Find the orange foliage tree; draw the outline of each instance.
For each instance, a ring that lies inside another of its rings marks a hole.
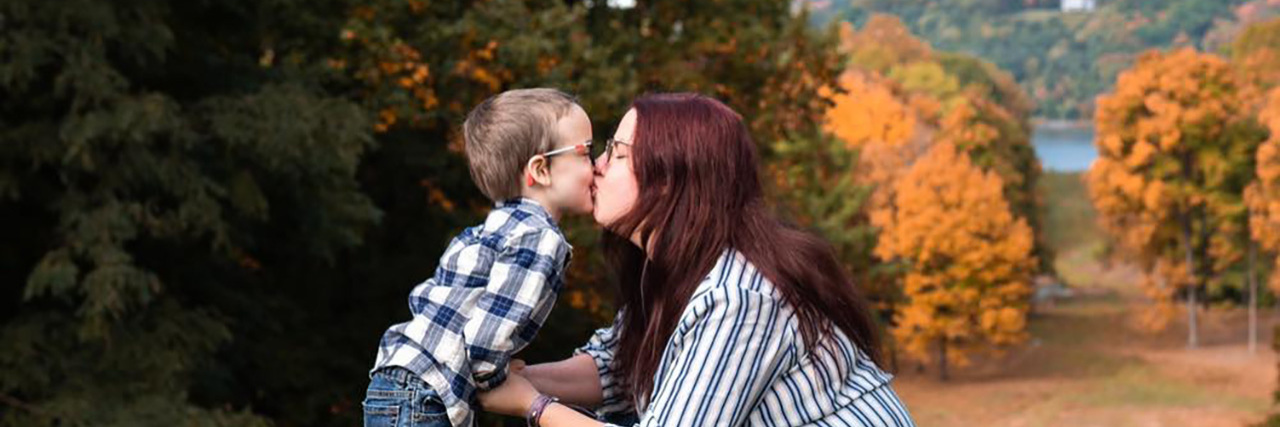
[[[1257,145],[1256,132],[1250,132],[1237,108],[1242,93],[1236,76],[1224,59],[1187,49],[1167,53],[1149,52],[1141,56],[1133,68],[1120,74],[1114,93],[1100,97],[1095,118],[1099,156],[1086,175],[1091,199],[1098,212],[1101,226],[1125,251],[1141,260],[1150,277],[1144,281],[1147,292],[1167,304],[1179,294],[1186,297],[1188,318],[1188,346],[1196,346],[1196,298],[1206,284],[1220,285],[1221,272],[1241,259],[1246,212],[1242,198],[1243,186],[1250,180],[1254,149]]]
[[[1234,38],[1229,47],[1232,62],[1241,75],[1245,85],[1243,96],[1250,111],[1275,108],[1268,106],[1268,91],[1280,84],[1280,19],[1274,19],[1250,24]],[[1268,205],[1270,200],[1275,200],[1274,178],[1275,147],[1269,142],[1260,147],[1256,157],[1258,163],[1256,179],[1245,191],[1246,202],[1249,206],[1249,222],[1250,236],[1247,271],[1249,324],[1248,345],[1250,353],[1256,352],[1258,337],[1257,313],[1258,297],[1257,268],[1258,244],[1262,250],[1275,255],[1277,248],[1273,231],[1269,230],[1271,213]],[[1265,122],[1276,113],[1264,110],[1259,112],[1259,121]],[[1272,290],[1276,290],[1276,278],[1272,277],[1270,281]],[[1272,126],[1271,131],[1274,138],[1277,128]]]
[[[893,183],[927,147],[928,141],[918,132],[914,109],[901,100],[900,96],[889,82],[860,70],[853,69],[841,74],[838,88],[823,91],[833,105],[826,111],[824,127],[835,147],[818,146],[814,152],[822,157],[841,156],[847,157],[824,178],[820,193],[841,198],[836,202],[843,207],[857,210],[843,214],[855,223],[842,225],[846,232],[825,234],[830,236],[852,234],[859,236],[848,244],[833,238],[838,247],[857,248],[850,252],[860,259],[845,262],[859,270],[853,272],[879,311],[882,320],[890,323],[903,297],[899,280],[901,265],[877,261],[873,253],[879,227],[888,220],[884,214],[891,212]],[[814,158],[792,168],[793,173],[813,174],[838,159]],[[897,363],[897,349],[890,341],[888,349],[895,370]],[[842,195],[842,189],[855,189],[857,193]]]
[[[1031,128],[1029,116],[1034,107],[1011,75],[990,64],[968,55],[934,51],[928,44],[916,38],[898,18],[888,15],[873,15],[861,29],[855,30],[847,24],[841,28],[841,44],[852,66],[840,80],[841,93],[832,98],[834,106],[827,112],[827,129],[861,151],[860,172],[877,189],[868,205],[873,222],[879,217],[874,211],[891,210],[892,186],[887,185],[928,148],[934,139],[950,141],[967,154],[980,169],[998,173],[1005,184],[1004,193],[1016,216],[1027,221],[1037,233],[1035,254],[1044,262],[1038,268],[1049,272],[1051,255],[1040,229],[1039,199],[1035,189],[1041,170],[1030,143]]]
[[[1259,121],[1269,129],[1270,137],[1258,149],[1256,155],[1256,180],[1246,189],[1245,196],[1249,212],[1249,229],[1253,240],[1264,250],[1272,254],[1280,253],[1280,88],[1272,90],[1267,98],[1266,106],[1259,116]],[[1250,349],[1256,348],[1256,317],[1257,291],[1253,272],[1250,270]],[[1280,293],[1280,274],[1272,274],[1269,281],[1269,286],[1273,292]],[[1276,257],[1274,261],[1275,265],[1280,265],[1280,257]]]
[[[920,154],[926,150],[928,145],[915,109],[904,101],[892,83],[876,76],[852,68],[839,77],[839,91],[827,91],[833,105],[826,112],[825,129],[840,140],[849,148],[858,150],[859,161],[854,172],[860,181],[876,189],[872,197],[870,209],[877,211],[885,209],[892,197],[892,184]]]
[[[1276,252],[1280,251],[1280,88],[1271,90],[1266,106],[1259,117],[1260,121],[1270,130],[1270,138],[1258,147],[1256,158],[1256,170],[1257,180],[1248,189],[1246,195],[1251,213],[1250,228],[1254,239],[1266,250]],[[1280,275],[1274,275],[1269,282],[1273,291],[1280,293]]]
[[[1035,269],[1032,231],[1024,219],[1015,218],[1003,196],[1003,183],[995,173],[982,171],[951,143],[941,142],[934,146],[896,182],[894,196],[895,209],[880,236],[876,252],[882,259],[900,259],[908,261],[904,292],[910,302],[897,313],[893,335],[905,353],[924,360],[931,360],[930,349],[937,349],[941,377],[946,379],[948,362],[965,364],[971,351],[1014,344],[1024,341],[1031,276]]]
[[[894,356],[900,348],[907,355],[926,360],[932,347],[948,353],[938,357],[944,377],[948,361],[964,363],[967,353],[980,348],[1017,342],[1023,336],[1030,277],[1043,267],[1035,262],[1049,252],[1034,236],[1039,223],[1035,183],[1041,170],[1030,145],[1029,115],[1033,107],[1011,76],[974,57],[933,51],[928,44],[914,37],[896,17],[876,14],[859,31],[846,24],[841,29],[841,46],[851,65],[839,78],[837,87],[823,93],[833,104],[826,112],[824,129],[857,152],[857,167],[849,172],[870,189],[864,215],[879,232],[875,255],[895,291],[881,299],[894,324]],[[911,246],[910,240],[931,233],[961,232],[919,226],[918,215],[932,208],[957,216],[982,216],[981,209],[1005,212],[990,219],[1012,227],[1006,232],[1019,236],[1010,242],[981,238],[966,241],[960,252],[1013,254],[1026,233],[1028,250],[1005,258],[1031,261],[1020,265],[1002,279],[963,276],[960,272],[987,261],[995,265],[1004,261],[957,260],[948,255],[921,261],[917,252],[940,250],[932,247]],[[977,177],[995,191],[965,197],[976,197],[1002,207],[980,207],[978,202],[960,206],[948,205],[946,192],[961,192],[962,185],[930,190],[936,197],[922,197],[919,167],[950,177]],[[940,159],[963,160],[963,166],[950,165]],[[933,156],[933,164],[924,164],[924,156]],[[935,169],[957,167],[944,173]],[[913,194],[899,193],[908,188]]]

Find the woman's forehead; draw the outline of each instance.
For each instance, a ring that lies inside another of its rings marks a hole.
[[[637,121],[637,114],[635,109],[630,109],[624,114],[617,127],[615,132],[614,139],[622,140],[628,142],[633,142],[632,139]]]

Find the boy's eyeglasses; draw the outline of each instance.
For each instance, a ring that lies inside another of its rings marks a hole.
[[[574,144],[572,146],[555,148],[557,149],[542,153],[529,159],[530,165],[539,156],[543,156],[548,161],[552,160],[552,157],[568,152],[575,152],[582,156],[586,156],[586,161],[590,162],[591,167],[595,167],[595,160],[591,155],[591,142],[589,138],[588,141]],[[525,174],[525,182],[529,185],[534,185],[534,175],[530,174]]]
[[[589,138],[588,141],[580,143],[572,144],[572,146],[555,148],[556,150],[541,153],[541,156],[546,157],[550,157],[563,154],[570,151],[578,153],[581,155],[590,155],[591,151],[591,142]]]

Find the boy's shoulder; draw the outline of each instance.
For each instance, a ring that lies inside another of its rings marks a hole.
[[[515,199],[497,204],[488,214],[482,228],[484,232],[510,237],[533,233],[551,232],[563,239],[563,234],[546,210],[536,203],[527,199]]]
[[[463,231],[454,242],[459,246],[477,245],[486,247],[496,252],[501,252],[514,246],[536,246],[535,251],[541,253],[555,254],[573,250],[563,232],[539,206],[532,202],[517,203],[514,201],[501,203],[488,213],[484,222]]]

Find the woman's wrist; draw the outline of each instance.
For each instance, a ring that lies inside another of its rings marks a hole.
[[[550,406],[558,401],[557,398],[543,394],[538,394],[531,403],[525,413],[526,422],[529,427],[540,427],[540,419],[545,412]]]

